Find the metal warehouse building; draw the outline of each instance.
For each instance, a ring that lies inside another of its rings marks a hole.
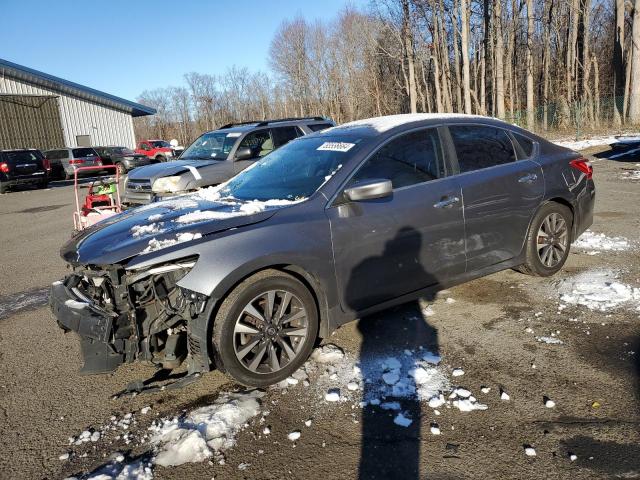
[[[44,73],[0,59],[0,149],[23,148],[37,148],[42,150],[65,146],[70,147],[100,145],[114,145],[135,148],[135,140],[132,117],[156,114],[155,109],[102,92]]]

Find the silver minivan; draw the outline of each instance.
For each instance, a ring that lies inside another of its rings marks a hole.
[[[73,178],[75,169],[81,167],[102,166],[102,160],[96,151],[90,147],[78,147],[72,148],[66,147],[61,149],[49,150],[44,153],[45,157],[50,161],[52,177],[63,178],[67,180]]]

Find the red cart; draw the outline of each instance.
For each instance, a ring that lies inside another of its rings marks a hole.
[[[74,227],[75,231],[80,231],[104,219],[119,213],[122,211],[119,182],[120,178],[118,170],[115,165],[104,165],[102,166],[79,167],[74,170],[74,188],[76,204],[76,210],[73,215]],[[115,178],[111,177],[101,178],[85,184],[78,184],[78,174],[87,171],[106,170],[112,168],[115,172]],[[80,202],[79,189],[89,189],[82,203]]]

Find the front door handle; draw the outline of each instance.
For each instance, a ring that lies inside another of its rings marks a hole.
[[[523,176],[518,179],[519,184],[520,183],[533,183],[538,178],[536,174],[532,173]]]
[[[449,197],[445,197],[440,201],[434,204],[434,208],[450,208],[457,203],[460,202],[460,198],[456,196],[453,196]]]

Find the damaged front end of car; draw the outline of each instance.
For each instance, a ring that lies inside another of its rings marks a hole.
[[[206,336],[208,296],[178,286],[178,282],[192,269],[197,259],[196,255],[178,260],[139,269],[126,269],[124,265],[118,264],[105,266],[75,265],[72,273],[63,280],[52,284],[49,303],[60,327],[67,331],[73,331],[79,335],[84,363],[81,373],[88,374],[108,373],[113,371],[121,364],[138,360],[148,362],[163,369],[175,369],[185,362],[189,373],[209,371],[210,367]]]

